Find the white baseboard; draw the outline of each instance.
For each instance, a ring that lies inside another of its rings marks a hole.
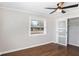
[[[79,47],[79,45],[75,44],[70,44],[70,45]]]
[[[51,43],[54,43],[51,41],[49,42],[47,42],[39,44],[34,45],[27,47],[16,49],[6,51],[2,52],[0,52],[0,55],[13,52],[25,49],[31,48],[43,45]]]

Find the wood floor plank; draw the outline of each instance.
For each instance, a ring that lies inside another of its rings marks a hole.
[[[26,49],[18,51],[5,54],[1,55],[4,56],[79,56],[79,47],[71,46],[73,45],[68,45],[68,47],[67,47],[60,45],[52,43],[48,44],[36,47],[28,49]]]

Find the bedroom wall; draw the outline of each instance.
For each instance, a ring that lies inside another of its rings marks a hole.
[[[4,45],[1,44],[4,44],[5,41],[3,41],[2,37],[2,33],[3,23],[3,19],[2,21],[3,17],[3,13],[2,10],[4,9],[0,9],[0,50],[2,50]]]
[[[54,22],[54,20],[45,16],[44,16],[37,14],[37,15],[33,13],[34,14],[30,13],[24,12],[8,9],[4,8],[2,8],[2,11],[0,8],[0,25],[2,22],[2,26],[1,24],[0,27],[2,30],[0,30],[0,34],[2,35],[0,35],[2,38],[0,40],[0,53],[5,53],[18,50],[23,49],[30,47],[36,46],[48,43],[55,42],[55,33],[54,35],[55,31],[54,25],[55,27]],[[29,36],[29,17],[32,16],[36,16],[40,18],[44,18],[46,21],[46,26],[47,34],[43,35],[35,36]]]

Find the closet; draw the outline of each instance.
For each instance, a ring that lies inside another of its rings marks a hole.
[[[69,24],[68,22],[69,26],[69,43],[68,44],[76,46],[79,46],[79,17],[75,17],[77,18],[73,18],[69,19]]]

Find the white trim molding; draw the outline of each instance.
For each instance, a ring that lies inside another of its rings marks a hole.
[[[35,36],[46,35],[47,33],[46,27],[47,29],[46,24],[46,19],[40,17],[32,16],[30,17],[29,18],[29,36]],[[44,25],[44,32],[41,34],[31,34],[31,23],[32,19],[41,20],[43,21]]]
[[[52,43],[54,42],[52,41],[48,42],[43,43],[30,46],[22,48],[10,50],[2,52],[0,52],[0,55],[13,52],[26,49],[36,47],[47,44]]]

